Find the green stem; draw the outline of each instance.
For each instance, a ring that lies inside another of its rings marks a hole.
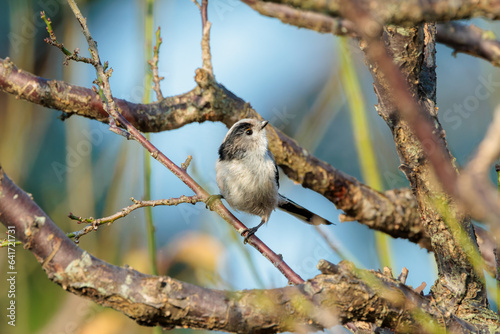
[[[374,148],[371,140],[370,131],[362,90],[359,83],[355,67],[352,61],[346,38],[340,38],[340,57],[341,61],[340,72],[340,76],[341,80],[349,106],[351,114],[351,121],[354,138],[363,180],[366,184],[375,189],[381,191],[383,187],[377,162]],[[391,267],[392,260],[391,259],[390,238],[384,233],[376,231],[375,236],[376,247],[381,265]]]
[[[152,275],[158,275],[156,252],[155,227],[154,226],[151,207],[145,207],[145,218],[147,230],[148,246],[148,250]],[[145,3],[146,7],[145,24],[145,63],[152,58],[152,47],[153,25],[153,12],[154,0],[146,0]],[[144,193],[143,200],[151,200],[151,158],[149,152],[144,151]],[[150,69],[146,68],[145,75],[145,79],[143,103],[150,103],[151,97],[152,74]],[[150,136],[148,132],[145,136],[148,141],[150,141]]]
[[[151,269],[153,275],[158,275],[157,260],[155,227],[154,226],[151,207],[145,207],[145,218],[147,230],[148,242],[148,250]],[[152,52],[153,20],[153,14],[154,0],[145,0],[146,9],[144,34],[145,32],[145,64],[153,57]],[[151,200],[151,157],[148,151],[144,150],[143,157],[144,155],[144,200]],[[146,65],[145,70],[144,92],[143,101],[146,104],[151,102],[151,100],[152,70]],[[163,333],[162,327],[157,326],[153,328],[153,333],[159,334]],[[150,134],[146,133],[145,137],[150,142]]]

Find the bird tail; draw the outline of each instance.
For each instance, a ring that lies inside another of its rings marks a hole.
[[[279,193],[279,199],[278,206],[280,209],[289,213],[311,225],[319,225],[323,224],[326,225],[330,225],[334,224],[327,220],[315,214],[282,195]]]

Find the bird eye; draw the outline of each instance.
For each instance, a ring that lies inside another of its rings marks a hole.
[[[252,135],[253,133],[254,132],[250,129],[249,128],[246,132],[247,135]]]

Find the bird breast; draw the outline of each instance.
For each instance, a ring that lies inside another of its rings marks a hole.
[[[278,187],[276,179],[275,168],[274,162],[266,155],[263,157],[245,157],[244,159],[227,161],[217,161],[217,182],[222,194],[232,208],[238,210],[263,217],[268,217],[277,206],[278,202]]]

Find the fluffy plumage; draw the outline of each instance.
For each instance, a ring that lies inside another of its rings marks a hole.
[[[219,158],[216,164],[216,171],[217,183],[222,195],[233,209],[256,215],[261,217],[261,223],[257,226],[248,230],[245,239],[256,232],[258,228],[268,221],[272,211],[278,207],[311,224],[315,225],[332,223],[306,209],[278,193],[279,183],[279,175],[273,155],[268,149],[268,143],[265,128],[268,122],[254,119],[243,119],[234,124],[227,133],[219,149]]]

